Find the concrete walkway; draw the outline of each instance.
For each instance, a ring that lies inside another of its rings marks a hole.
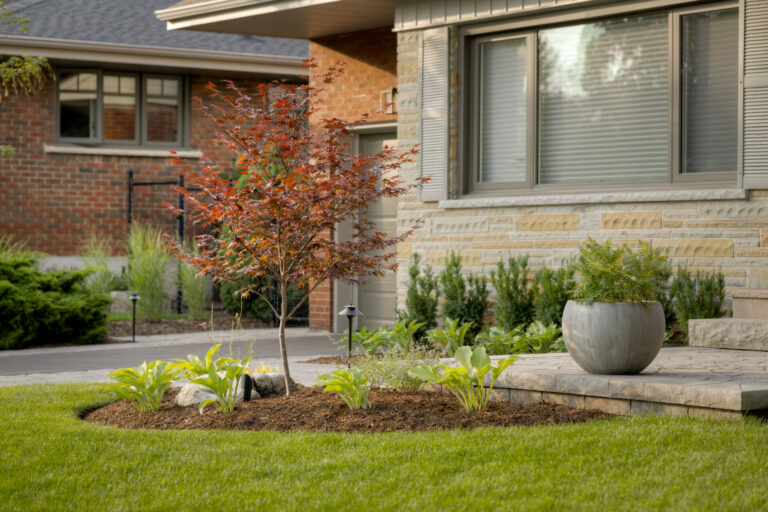
[[[190,353],[202,357],[214,343],[223,343],[218,354],[240,357],[253,357],[254,362],[261,362],[280,368],[280,357],[276,329],[250,329],[235,331],[221,331],[149,336],[137,336],[136,343],[131,343],[129,338],[120,338],[124,343],[83,346],[30,349],[0,352],[0,385],[47,383],[108,381],[106,374],[117,368],[134,367],[145,361],[184,358]],[[328,365],[302,364],[301,362],[314,357],[338,353],[336,347],[328,334],[314,332],[301,328],[286,329],[286,341],[292,375],[297,382],[306,385],[314,384],[318,375],[334,368]]]

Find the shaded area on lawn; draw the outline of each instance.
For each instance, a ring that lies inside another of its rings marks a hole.
[[[139,413],[126,399],[113,403],[84,415],[87,420],[125,428],[142,429],[213,429],[236,430],[276,430],[280,431],[305,430],[324,432],[356,432],[427,431],[439,429],[467,429],[483,427],[569,423],[608,418],[608,414],[598,411],[576,409],[561,405],[540,403],[523,405],[504,402],[490,402],[485,410],[474,414],[466,413],[454,396],[431,392],[401,393],[388,390],[372,390],[369,396],[372,405],[370,409],[350,410],[338,395],[325,393],[318,388],[303,388],[288,397],[271,397],[238,404],[233,413],[223,414],[211,405],[202,416],[196,406],[181,407],[174,404],[179,387],[166,392],[159,412]]]

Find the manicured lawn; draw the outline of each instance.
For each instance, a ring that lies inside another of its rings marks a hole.
[[[103,385],[79,385],[0,387],[0,510],[260,510],[454,510],[764,510],[768,501],[768,425],[753,420],[745,422],[638,417],[567,426],[381,435],[191,431],[124,431],[79,421],[77,410],[111,400]]]

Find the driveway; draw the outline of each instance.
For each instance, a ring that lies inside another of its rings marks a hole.
[[[223,343],[218,354],[240,357],[253,357],[254,361],[280,367],[280,356],[276,329],[252,329],[233,332],[223,331],[151,336],[137,336],[136,343],[131,343],[129,338],[122,338],[122,343],[87,346],[44,348],[0,352],[0,385],[43,383],[108,381],[106,373],[118,368],[137,366],[144,361],[186,358],[189,353],[203,357],[213,343]],[[328,334],[313,332],[298,327],[286,330],[286,341],[292,375],[296,381],[306,385],[314,384],[317,375],[334,368],[327,365],[304,364],[300,362],[316,356],[335,354],[337,350]]]

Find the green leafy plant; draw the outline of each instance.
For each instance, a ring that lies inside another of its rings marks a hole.
[[[364,326],[358,331],[352,331],[352,343],[357,345],[364,354],[375,354],[380,347],[390,347],[393,342],[387,329],[382,327],[369,330]],[[349,331],[345,330],[343,339],[346,341]]]
[[[723,316],[722,306],[725,298],[725,279],[722,273],[718,272],[710,275],[704,275],[698,272],[694,278],[686,269],[678,268],[677,274],[670,287],[670,294],[672,298],[675,312],[681,327],[687,337],[688,329],[688,323],[689,319],[708,318],[717,318]]]
[[[449,356],[453,357],[457,349],[466,344],[466,337],[472,326],[472,323],[467,323],[459,326],[459,319],[454,320],[446,317],[444,329],[433,329],[428,332],[428,338],[431,343],[440,345]]]
[[[109,258],[113,252],[113,246],[110,240],[97,232],[93,232],[89,236],[82,250],[84,264],[91,272],[86,278],[85,283],[88,288],[95,293],[108,293],[119,287],[119,277],[114,274],[109,268],[108,264]]]
[[[178,359],[174,360],[172,364],[173,368],[182,370],[191,383],[201,385],[205,390],[214,395],[216,399],[207,400],[200,404],[199,409],[201,415],[206,406],[213,403],[218,406],[222,413],[228,413],[233,412],[237,395],[237,389],[240,379],[247,371],[251,358],[239,359],[228,357],[221,357],[212,359],[222,344],[215,344],[206,354],[202,361],[194,354],[188,355],[188,360]]]
[[[494,367],[484,347],[480,346],[473,348],[464,346],[458,348],[455,354],[455,360],[459,366],[451,366],[447,364],[440,364],[435,367],[424,365],[416,367],[409,371],[409,375],[429,383],[439,384],[444,386],[459,399],[467,412],[476,412],[485,408],[490,394],[498,377],[506,368],[517,360],[517,356],[509,356],[499,361]],[[490,373],[490,384],[488,388],[484,387],[484,377]]]
[[[656,300],[665,288],[671,274],[671,269],[666,257],[662,253],[660,249],[652,249],[649,244],[642,242],[636,252],[625,245],[615,248],[611,247],[610,240],[600,244],[590,238],[582,248],[576,267],[580,279],[575,294],[576,299],[587,304],[595,302],[640,302]]]
[[[483,326],[488,303],[487,301],[489,293],[486,278],[482,276],[477,276],[470,274],[465,278],[462,274],[461,258],[452,251],[444,269],[440,274],[440,281],[444,298],[442,309],[443,318],[457,319],[461,324],[472,324],[468,331],[472,339],[479,333]]]
[[[161,232],[154,227],[136,222],[131,225],[129,236],[129,244],[127,279],[131,291],[138,294],[141,298],[137,303],[137,317],[156,323],[162,319],[162,315],[168,308],[169,302],[166,295],[168,254]]]
[[[540,353],[563,352],[567,352],[562,336],[562,330],[558,325],[554,324],[546,325],[539,321],[535,321],[520,335],[513,348],[513,353]]]
[[[414,253],[409,268],[409,281],[407,287],[405,310],[397,312],[398,321],[405,320],[421,324],[416,337],[418,341],[426,336],[426,331],[437,326],[437,309],[440,295],[438,279],[432,273],[431,267],[427,265],[422,275],[420,268],[420,257],[418,253]]]
[[[187,314],[189,318],[197,320],[202,320],[206,318],[206,300],[209,288],[210,278],[205,275],[198,275],[198,270],[193,266],[179,260],[179,282],[184,302],[187,307]],[[188,244],[184,244],[185,250],[193,254],[199,254],[199,249],[196,244]]]
[[[0,349],[15,349],[57,341],[81,344],[99,343],[105,339],[107,332],[107,308],[112,299],[107,295],[93,293],[85,287],[84,282],[89,273],[89,270],[41,272],[37,267],[37,260],[33,257],[0,258]]]
[[[543,266],[535,275],[532,287],[534,294],[533,305],[535,310],[534,319],[545,324],[561,324],[563,312],[566,304],[572,297],[576,286],[575,275],[575,270],[570,264],[555,270]]]
[[[114,381],[110,386],[118,397],[129,400],[140,413],[158,410],[165,392],[173,383],[180,373],[170,363],[161,361],[153,361],[149,363],[145,362],[137,368],[125,368],[114,371],[107,375]]]
[[[515,258],[510,258],[506,267],[503,261],[497,262],[497,272],[491,272],[491,281],[496,291],[497,297],[494,309],[497,325],[509,331],[521,324],[527,325],[532,321],[534,313],[534,293],[528,284],[528,256],[522,256]]]
[[[387,343],[391,346],[396,346],[400,351],[409,352],[417,340],[419,335],[425,326],[425,322],[418,322],[415,320],[400,319],[389,329],[382,329],[383,334],[387,339]]]
[[[476,343],[481,344],[485,347],[489,354],[494,355],[504,355],[516,353],[514,349],[524,332],[524,326],[516,326],[511,332],[496,326],[488,328],[480,333],[476,338]]]
[[[376,386],[391,388],[399,392],[416,392],[421,384],[421,380],[412,377],[408,374],[409,370],[421,365],[433,365],[438,363],[438,357],[423,347],[417,347],[407,352],[401,351],[396,348],[375,354],[363,354],[356,362],[357,366],[371,383]]]
[[[0,235],[0,260],[19,259],[31,259],[36,260],[40,254],[28,249],[25,242],[21,241],[14,241],[12,235]]]
[[[361,409],[370,408],[371,405],[368,399],[368,395],[370,390],[370,384],[362,371],[357,368],[350,368],[337,370],[333,372],[324,374],[318,377],[318,384],[325,386],[322,392],[334,392],[338,393],[350,409],[354,410]]]

